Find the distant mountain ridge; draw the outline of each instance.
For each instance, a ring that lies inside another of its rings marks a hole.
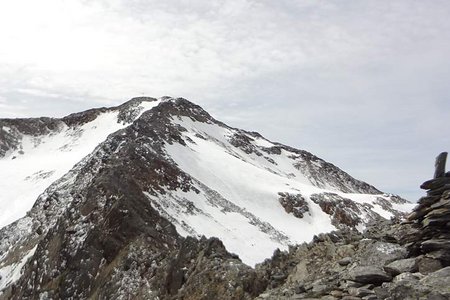
[[[0,200],[0,204],[6,208],[0,217],[3,227],[0,231],[0,290],[14,298],[68,298],[106,297],[114,289],[118,292],[125,279],[131,286],[122,292],[149,297],[163,297],[174,293],[169,282],[179,280],[176,269],[190,254],[193,258],[206,249],[215,249],[232,261],[238,259],[225,251],[236,253],[246,264],[253,265],[271,256],[275,249],[311,240],[314,235],[340,228],[363,229],[370,222],[400,216],[413,207],[400,197],[382,193],[371,185],[355,179],[343,171],[308,152],[269,141],[257,133],[230,127],[212,117],[200,107],[182,98],[135,98],[118,107],[95,109],[58,119],[0,119],[0,167],[8,172],[2,172],[0,194],[9,196]],[[128,265],[127,258],[141,252],[152,258],[141,276],[126,273],[137,268]],[[196,241],[189,236],[199,237],[219,237],[225,247],[217,240]],[[156,274],[159,269],[178,278],[165,279]],[[181,259],[177,262],[170,259],[171,252]],[[13,199],[21,199],[22,206],[18,207]]]
[[[157,102],[157,99],[148,97],[138,97],[132,99],[121,105],[109,108],[104,107],[92,109],[85,111],[71,114],[62,118],[52,118],[48,117],[32,118],[20,118],[0,119],[0,157],[4,157],[8,151],[15,150],[20,146],[20,140],[21,136],[26,135],[37,137],[53,133],[61,129],[62,126],[75,127],[79,127],[96,119],[101,114],[112,112],[117,112],[117,123],[128,124],[135,120],[138,115],[145,107],[143,103]]]

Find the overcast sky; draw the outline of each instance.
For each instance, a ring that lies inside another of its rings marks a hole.
[[[252,1],[248,0],[164,0],[0,0],[0,117],[61,116],[77,111],[99,106],[117,105],[135,96],[145,95],[156,97],[167,95],[186,98],[201,105],[214,116],[232,126],[258,131],[268,138],[311,152],[385,191],[399,194],[414,201],[423,194],[417,186],[433,174],[434,157],[440,152],[450,150],[450,0],[375,0],[371,1],[269,0]]]

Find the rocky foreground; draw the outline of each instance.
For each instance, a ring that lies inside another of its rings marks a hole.
[[[385,299],[393,300],[400,299],[450,299],[450,172],[445,173],[445,162],[447,153],[443,153],[438,156],[436,163],[436,172],[434,178],[425,182],[420,187],[427,190],[427,196],[421,198],[418,205],[405,221],[394,220],[371,225],[363,235],[353,231],[339,231],[317,236],[312,243],[301,245],[292,249],[287,253],[276,253],[272,260],[266,262],[266,271],[271,272],[270,278],[275,279],[279,278],[280,282],[272,281],[268,290],[259,295],[258,299],[325,299],[329,300],[340,299],[351,300],[364,299],[368,300]]]

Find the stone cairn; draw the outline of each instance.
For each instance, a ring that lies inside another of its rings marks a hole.
[[[443,152],[436,158],[434,178],[423,183],[420,188],[427,190],[427,195],[419,199],[418,204],[407,218],[409,222],[414,222],[418,229],[414,237],[410,237],[408,246],[410,253],[418,255],[423,254],[427,257],[436,261],[439,261],[442,267],[450,266],[450,172],[445,173],[445,166],[448,152]]]

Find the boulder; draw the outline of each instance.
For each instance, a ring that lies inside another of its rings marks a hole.
[[[384,283],[382,286],[376,287],[372,290],[374,291],[376,296],[380,299],[385,299],[389,297],[389,293],[387,287],[384,286]]]
[[[427,257],[420,257],[418,260],[418,269],[420,273],[424,274],[428,274],[436,271],[442,268],[442,265],[440,261],[438,260]]]
[[[439,293],[443,295],[449,297],[445,299],[450,299],[450,266],[445,268],[444,268],[430,274],[426,276],[422,279],[421,278],[420,283],[428,287],[434,292]]]
[[[416,282],[426,276],[420,273],[416,273],[404,272],[406,273],[402,273],[394,277],[394,278],[391,283],[408,282]]]
[[[383,267],[385,271],[393,276],[395,276],[401,273],[409,272],[411,273],[416,272],[418,268],[417,265],[416,258],[411,258],[407,259],[403,259],[395,261]]]
[[[405,276],[400,280],[395,279],[392,283],[386,285],[389,295],[392,299],[430,299],[443,300],[450,299],[450,266],[432,273],[419,280],[412,274]]]
[[[439,250],[443,250],[450,251],[450,240],[442,239],[431,239],[421,243],[421,249],[425,252],[429,252]]]
[[[392,281],[392,276],[385,272],[381,267],[373,266],[359,266],[351,270],[349,274],[351,279],[354,281],[365,284],[371,283],[377,285],[379,285],[384,282]]]
[[[343,294],[343,292],[339,290],[334,290],[330,292],[330,296],[331,295],[337,298],[342,298]]]
[[[370,289],[363,287],[359,288],[350,288],[348,291],[350,295],[358,297],[364,297],[369,295],[373,295],[374,293],[374,291]]]
[[[369,266],[375,266],[382,267],[387,264],[393,261],[401,259],[406,258],[407,254],[407,250],[403,247],[395,243],[391,243],[378,241],[377,242],[369,241],[365,241],[366,244],[360,259],[363,264]]]
[[[350,257],[345,257],[338,261],[338,264],[342,266],[346,266],[348,265],[352,262],[352,258]]]
[[[443,250],[440,250],[429,252],[426,254],[427,257],[438,260],[444,264],[445,265],[449,265],[450,263],[450,251],[441,249]]]
[[[327,285],[320,281],[313,283],[311,293],[316,296],[321,296],[331,291],[331,287]]]

